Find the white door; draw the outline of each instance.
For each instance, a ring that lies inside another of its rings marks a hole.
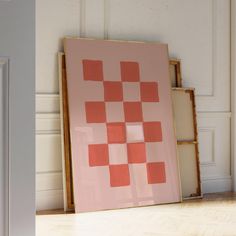
[[[34,236],[35,208],[35,143],[34,133],[35,126],[34,115],[35,91],[34,87],[35,83],[35,5],[34,0],[0,0],[0,236]]]

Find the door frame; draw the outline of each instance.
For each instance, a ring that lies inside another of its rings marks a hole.
[[[4,170],[4,175],[0,173],[0,184],[2,191],[0,191],[0,227],[5,226],[4,233],[2,227],[0,230],[0,236],[17,236],[21,235],[28,236],[35,236],[35,132],[35,26],[35,0],[0,0],[0,79],[4,80],[4,97],[5,103],[2,110],[4,116],[3,127],[5,134],[1,134],[0,146],[6,149],[4,153],[0,151],[0,165]]]
[[[236,192],[236,0],[231,0],[231,51],[231,110],[232,114],[231,123],[231,164],[232,184],[232,190]]]
[[[9,128],[8,124],[9,114],[8,106],[9,98],[9,80],[8,71],[9,63],[8,58],[0,58],[0,99],[2,99],[0,107],[0,119],[1,125],[0,123],[0,128],[2,135],[0,138],[0,147],[1,155],[6,158],[1,159],[0,168],[1,174],[0,178],[3,180],[0,183],[0,191],[6,194],[0,195],[0,208],[2,209],[3,215],[0,215],[0,235],[5,234],[3,235],[8,235],[9,233],[8,227],[9,201],[8,202],[9,196],[9,152],[8,148],[9,138]]]

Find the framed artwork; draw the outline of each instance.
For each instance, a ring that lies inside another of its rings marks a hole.
[[[171,83],[172,87],[182,87],[182,83],[181,66],[181,61],[178,59],[172,59],[174,58],[170,59],[170,71]]]
[[[66,60],[69,116],[70,128],[74,197],[75,212],[81,212],[167,203],[181,201],[179,173],[177,159],[176,140],[174,131],[170,81],[169,83],[169,63],[167,46],[163,44],[96,40],[68,38],[64,41]]]
[[[183,136],[179,135],[178,145],[179,163],[181,175],[182,197],[186,199],[186,198],[201,197],[200,171],[199,170],[199,158],[198,145],[197,140],[197,136],[194,127],[197,127],[196,120],[194,119],[195,113],[194,109],[194,105],[189,98],[190,94],[184,92],[187,90],[193,94],[193,89],[188,89],[184,88],[180,89],[176,89],[172,88],[172,96],[177,97],[182,97],[182,99],[177,99],[174,104],[174,109],[176,114],[175,119],[181,125],[178,125],[177,130],[182,129],[183,125],[181,122],[187,116],[188,131],[184,131]],[[74,210],[73,183],[70,145],[69,118],[68,107],[67,86],[66,73],[65,54],[60,52],[58,56],[59,68],[59,72],[61,107],[61,121],[62,126],[61,128],[63,157],[62,160],[64,164],[64,200],[65,198],[64,207],[67,212],[68,211]],[[192,169],[192,171],[188,171],[187,166],[189,166],[188,159],[191,163],[191,164],[195,163],[195,165]],[[183,99],[186,100],[188,105],[186,107],[186,103],[181,100]],[[188,107],[186,116],[185,108]],[[190,184],[184,182],[189,180]],[[189,155],[189,159],[185,158]],[[190,95],[194,97],[194,94]],[[184,104],[184,107],[181,105]],[[189,140],[186,138],[190,138]]]

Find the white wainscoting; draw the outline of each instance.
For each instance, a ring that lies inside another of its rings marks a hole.
[[[61,147],[60,124],[60,119],[59,114],[54,114],[42,113],[36,115],[36,204],[37,210],[54,209],[58,209],[63,208],[63,195],[62,174]]]
[[[198,120],[199,146],[201,169],[202,187],[204,193],[229,191],[232,187],[231,168],[230,151],[230,125],[231,113],[198,113]]]
[[[52,114],[50,113],[58,114],[60,111],[59,94],[37,94],[36,97],[36,110],[38,114],[46,114],[44,113]]]
[[[54,209],[63,208],[63,194],[62,169],[60,135],[59,96],[58,94],[59,90],[57,60],[57,53],[62,50],[63,37],[68,36],[78,36],[80,31],[80,0],[38,0],[36,3],[36,35],[37,39],[36,52],[36,112],[36,173],[36,204],[37,210]]]
[[[162,0],[129,0],[125,1],[115,0],[39,0],[37,4],[37,91],[36,99],[37,121],[37,209],[49,209],[62,207],[63,201],[61,169],[59,109],[57,58],[57,52],[62,49],[62,38],[66,35],[97,38],[152,41],[156,41],[168,43],[171,57],[182,58],[182,70],[184,87],[196,87],[200,149],[201,168],[203,192],[214,192],[231,190],[232,182],[230,168],[230,43],[230,0],[178,0],[174,1]]]

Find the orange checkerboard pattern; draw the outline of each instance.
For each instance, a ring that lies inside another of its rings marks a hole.
[[[102,83],[104,91],[104,101],[85,101],[85,107],[86,119],[87,123],[102,124],[106,124],[107,139],[107,143],[93,144],[88,144],[88,160],[90,168],[105,166],[109,169],[111,187],[120,187],[130,185],[130,172],[129,165],[142,164],[146,166],[146,176],[148,184],[153,184],[166,183],[165,162],[148,161],[147,154],[147,143],[163,142],[162,131],[162,126],[160,121],[145,121],[142,107],[143,103],[159,103],[158,82],[142,82],[140,72],[139,63],[132,61],[120,61],[120,81],[110,81],[104,79],[103,68],[103,62],[99,60],[91,60],[87,59],[83,61],[83,71],[84,81],[89,81],[98,84]]]

